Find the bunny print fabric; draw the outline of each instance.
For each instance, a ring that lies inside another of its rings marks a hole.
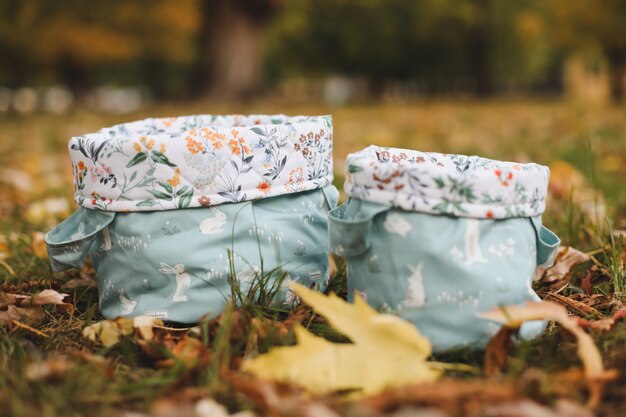
[[[392,174],[402,169],[396,165],[410,155],[423,155],[414,151],[370,147],[365,153],[375,156],[366,162],[363,156],[349,156],[348,161],[359,160],[358,169],[347,164],[346,191],[351,200],[330,212],[329,219],[331,251],[347,258],[349,298],[357,291],[374,307],[397,314],[414,323],[431,341],[435,350],[440,351],[467,345],[481,347],[499,330],[499,325],[481,318],[480,314],[498,306],[539,301],[531,286],[536,266],[550,266],[559,243],[557,236],[542,226],[540,214],[529,216],[511,207],[522,201],[513,184],[503,185],[497,175],[493,175],[490,183],[482,183],[474,189],[489,189],[491,194],[504,196],[490,202],[491,217],[481,211],[471,214],[480,207],[462,203],[472,195],[470,191],[463,192],[464,200],[457,195],[460,190],[440,194],[439,200],[456,209],[437,215],[429,204],[423,206],[422,194],[410,195],[410,188],[400,187],[394,192],[402,197],[393,197],[384,180],[382,188],[375,185],[382,180],[382,171],[391,173],[391,181],[400,181]],[[408,181],[421,184],[418,188],[430,186],[429,179],[440,178],[471,186],[471,166],[461,165],[453,176],[448,174],[449,166],[434,164],[419,167],[425,172]],[[530,183],[539,188],[538,194],[544,195],[547,184],[546,168],[533,165],[529,169],[537,173],[536,177],[528,176],[517,184]],[[542,323],[532,322],[522,327],[522,335],[530,337],[542,329]],[[479,161],[478,157],[458,157],[438,155],[438,160]],[[454,215],[453,210],[465,210],[462,217]],[[527,172],[522,163],[515,172]],[[406,201],[413,201],[412,209],[407,209]],[[496,161],[490,161],[491,166],[504,166]],[[350,176],[359,174],[359,181]],[[437,182],[433,180],[432,186],[437,188]],[[377,153],[385,159],[378,160]]]
[[[287,281],[292,280],[313,288],[324,289],[329,278],[327,224],[326,213],[337,204],[338,192],[333,186],[322,189],[247,202],[221,205],[216,207],[133,213],[108,213],[112,216],[98,222],[92,217],[101,215],[100,211],[82,208],[74,214],[80,221],[70,218],[74,225],[62,224],[48,233],[49,250],[55,271],[80,266],[89,253],[97,274],[101,312],[106,317],[148,315],[182,323],[193,323],[206,314],[214,316],[220,313],[231,298],[229,276],[233,273],[241,290],[246,293],[262,279],[270,286],[282,284],[275,301],[288,304],[292,299],[286,288]],[[72,236],[77,224],[85,224],[89,221],[93,225],[84,237]],[[87,246],[80,243],[89,240]]]
[[[199,115],[174,118],[148,119],[106,128],[95,133],[72,138],[68,146],[72,160],[75,201],[81,208],[45,236],[53,271],[82,266],[89,255],[97,274],[101,310],[105,317],[148,315],[182,323],[194,323],[203,315],[217,316],[231,298],[232,283],[245,296],[262,282],[267,289],[282,284],[276,301],[290,303],[294,298],[286,289],[287,280],[293,280],[313,288],[323,289],[329,276],[328,261],[327,212],[337,204],[338,192],[332,185],[332,120],[330,116],[238,115],[225,116]]]

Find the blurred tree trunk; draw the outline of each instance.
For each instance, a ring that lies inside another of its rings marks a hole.
[[[488,35],[484,29],[480,28],[476,28],[470,36],[469,42],[470,62],[470,68],[475,84],[475,92],[476,96],[483,98],[490,97],[493,93],[493,79],[491,69],[491,47],[489,43]]]
[[[611,98],[614,103],[621,103],[624,97],[624,82],[626,74],[626,52],[620,48],[607,48],[606,53],[608,63],[609,81],[609,85]]]
[[[491,62],[493,47],[491,40],[492,33],[490,12],[493,9],[491,0],[475,0],[477,19],[471,26],[468,36],[468,44],[470,72],[475,83],[475,93],[478,98],[485,98],[491,96],[494,91],[493,74],[491,68]]]
[[[198,65],[194,88],[196,93],[235,99],[247,96],[258,90],[261,81],[264,35],[269,20],[279,6],[281,2],[269,0],[201,0],[200,4],[201,24],[198,49],[199,53]]]

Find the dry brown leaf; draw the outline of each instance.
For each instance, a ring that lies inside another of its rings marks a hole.
[[[18,307],[14,305],[8,305],[5,310],[0,311],[0,324],[9,324],[15,321],[33,324],[37,323],[44,319],[45,315],[41,306],[24,307]]]
[[[500,374],[506,366],[508,362],[508,354],[514,346],[511,336],[517,331],[506,326],[502,326],[495,336],[492,337],[486,348],[484,359],[484,372],[486,376],[490,376]]]
[[[473,380],[445,378],[434,383],[415,385],[399,388],[389,389],[379,394],[365,399],[363,405],[381,412],[388,412],[404,406],[434,407],[454,415],[483,415],[479,412],[488,404],[496,404],[514,401],[520,399],[522,395],[510,380],[490,379]]]
[[[555,260],[554,266],[544,270],[539,268],[536,279],[545,282],[551,282],[560,281],[570,274],[573,267],[591,259],[589,255],[574,248],[566,246],[559,247]]]
[[[194,338],[185,337],[176,344],[171,351],[174,357],[182,362],[189,367],[192,367],[196,365],[200,362],[208,363],[209,351],[207,346],[199,340]]]
[[[49,304],[60,305],[64,304],[63,300],[70,295],[64,294],[51,289],[46,289],[37,294],[32,296],[32,304],[39,305],[44,305]]]
[[[609,380],[616,376],[616,372],[612,370],[605,370],[601,355],[593,340],[578,324],[576,319],[569,316],[566,309],[562,305],[546,301],[538,303],[530,303],[520,306],[509,306],[497,308],[481,315],[485,318],[500,322],[511,328],[519,328],[524,321],[550,320],[558,323],[576,337],[578,344],[577,353],[583,364],[585,376],[591,392],[589,401],[591,405],[597,405],[601,397],[603,385]]]
[[[626,309],[622,309],[614,313],[609,319],[593,320],[588,320],[580,318],[577,319],[577,323],[584,329],[591,329],[605,331],[609,331],[612,329],[616,322],[623,320],[626,316]]]
[[[34,324],[42,320],[45,316],[42,305],[57,305],[66,311],[71,313],[73,310],[73,305],[63,302],[64,298],[69,295],[60,293],[54,290],[48,289],[40,292],[34,295],[26,295],[0,292],[0,324],[8,324],[14,320],[23,322],[27,324]]]

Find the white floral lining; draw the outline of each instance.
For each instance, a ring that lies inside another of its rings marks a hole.
[[[533,217],[544,212],[550,170],[544,166],[532,163],[523,164],[497,161],[479,157],[450,154],[428,153],[409,150],[371,146],[348,156],[346,166],[345,193],[351,197],[378,203],[389,204],[406,210],[437,214],[447,214],[461,217],[490,218]]]
[[[75,199],[82,207],[111,211],[147,211],[218,205],[224,203],[246,201],[321,188],[331,183],[333,177],[332,154],[332,119],[329,115],[315,117],[275,115],[225,116],[200,115],[174,118],[149,119],[105,128],[96,133],[74,137],[70,140],[69,147],[73,168]]]

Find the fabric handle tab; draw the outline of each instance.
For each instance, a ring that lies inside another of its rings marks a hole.
[[[328,216],[329,230],[330,250],[337,255],[349,257],[358,256],[367,250],[370,246],[370,238],[372,221],[375,216],[390,209],[392,205],[387,205],[354,199],[350,199],[337,208],[330,211]]]
[[[106,229],[115,217],[115,213],[88,209],[81,207],[69,217],[45,235],[45,239],[48,254],[51,264],[53,272],[57,272],[64,271],[71,268],[80,268],[84,263],[92,247],[99,239],[103,234],[107,234],[104,244],[106,244],[106,238],[108,234]]]
[[[535,230],[537,239],[537,266],[544,269],[551,267],[554,263],[557,252],[561,242],[559,237],[553,232],[541,224],[541,216],[536,216],[531,218],[531,222]]]

